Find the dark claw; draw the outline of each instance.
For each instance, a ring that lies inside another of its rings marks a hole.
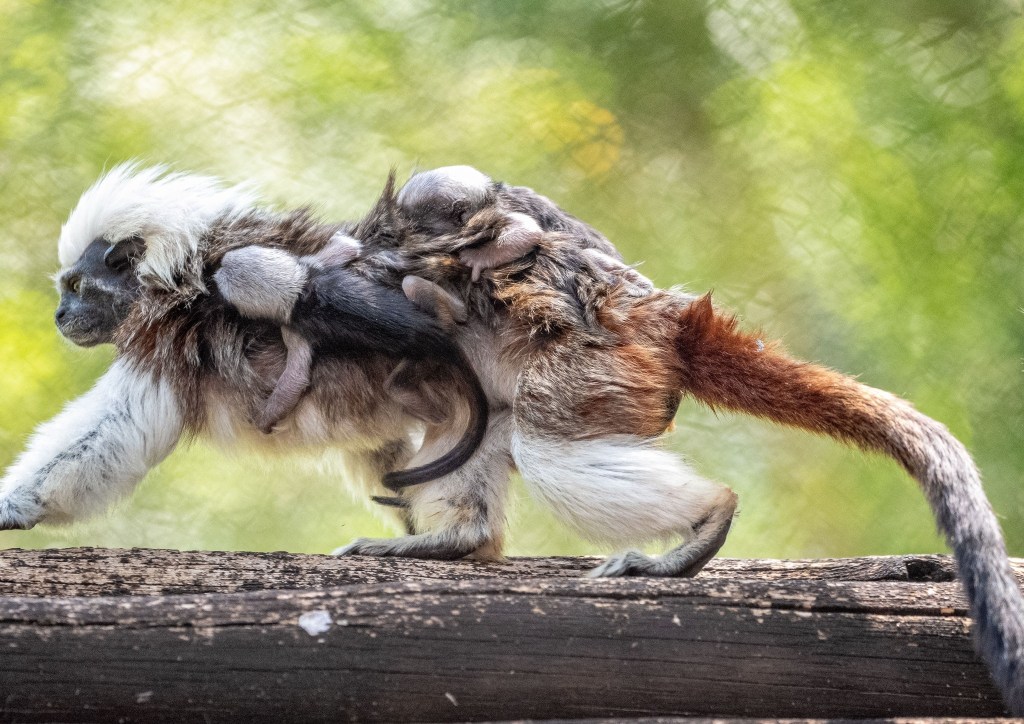
[[[409,503],[401,497],[393,496],[379,496],[375,495],[371,496],[371,500],[376,503],[385,506],[399,508],[409,508]]]

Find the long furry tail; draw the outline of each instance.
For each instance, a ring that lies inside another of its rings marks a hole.
[[[739,411],[830,436],[893,457],[919,482],[932,508],[939,527],[954,552],[975,624],[977,646],[1014,716],[1024,715],[1024,601],[1011,569],[1000,528],[982,487],[979,473],[968,451],[943,425],[916,411],[909,403],[886,392],[865,386],[840,373],[792,358],[753,335],[738,331],[735,319],[715,312],[708,295],[690,304],[680,315],[677,347],[684,390],[710,406]]]

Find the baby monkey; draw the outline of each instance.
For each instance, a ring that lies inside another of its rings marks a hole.
[[[621,260],[621,255],[607,239],[592,227],[564,211],[550,200],[527,187],[513,186],[496,181],[471,166],[449,166],[415,174],[401,189],[396,200],[418,232],[438,236],[457,233],[461,238],[458,260],[471,269],[471,282],[478,281],[484,271],[521,261],[540,246],[545,233],[552,232],[566,235],[582,248],[586,257],[604,274],[606,282],[613,284],[622,282],[630,296],[644,296],[654,290],[652,282]]]
[[[251,245],[227,252],[213,277],[220,295],[244,317],[278,323],[287,352],[285,367],[256,424],[266,434],[294,410],[309,386],[314,353],[346,354],[383,353],[401,360],[385,384],[388,394],[413,416],[428,423],[441,424],[449,417],[443,386],[431,384],[449,379],[465,394],[471,412],[465,434],[447,454],[420,467],[387,473],[382,482],[393,491],[440,477],[460,467],[479,446],[488,423],[488,403],[478,378],[448,332],[455,324],[466,320],[464,304],[435,284],[419,277],[406,276],[401,291],[378,284],[345,266],[360,253],[359,241],[338,233],[324,249],[312,256],[298,257],[283,250]]]

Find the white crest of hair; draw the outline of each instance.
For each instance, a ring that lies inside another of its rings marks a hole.
[[[215,221],[231,217],[252,207],[257,199],[252,192],[241,186],[230,187],[210,176],[172,172],[165,166],[142,167],[136,161],[118,165],[105,174],[84,193],[62,228],[58,249],[59,260],[63,268],[73,265],[94,240],[101,238],[113,244],[137,236],[145,238],[146,248],[138,270],[142,281],[171,289],[181,286],[181,282],[203,291],[199,250],[202,236]]]
[[[690,538],[695,525],[707,518],[708,512],[718,507],[723,497],[731,495],[724,486],[701,477],[675,455],[647,442],[625,436],[592,440],[566,440],[534,435],[518,430],[512,441],[513,458],[527,487],[540,502],[550,508],[557,518],[584,538],[614,545],[638,544],[677,537]]]

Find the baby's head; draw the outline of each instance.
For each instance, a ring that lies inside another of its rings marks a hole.
[[[397,197],[398,203],[415,222],[429,232],[441,234],[459,230],[471,216],[495,200],[494,182],[487,176],[471,166],[448,166],[416,174],[402,188]]]

